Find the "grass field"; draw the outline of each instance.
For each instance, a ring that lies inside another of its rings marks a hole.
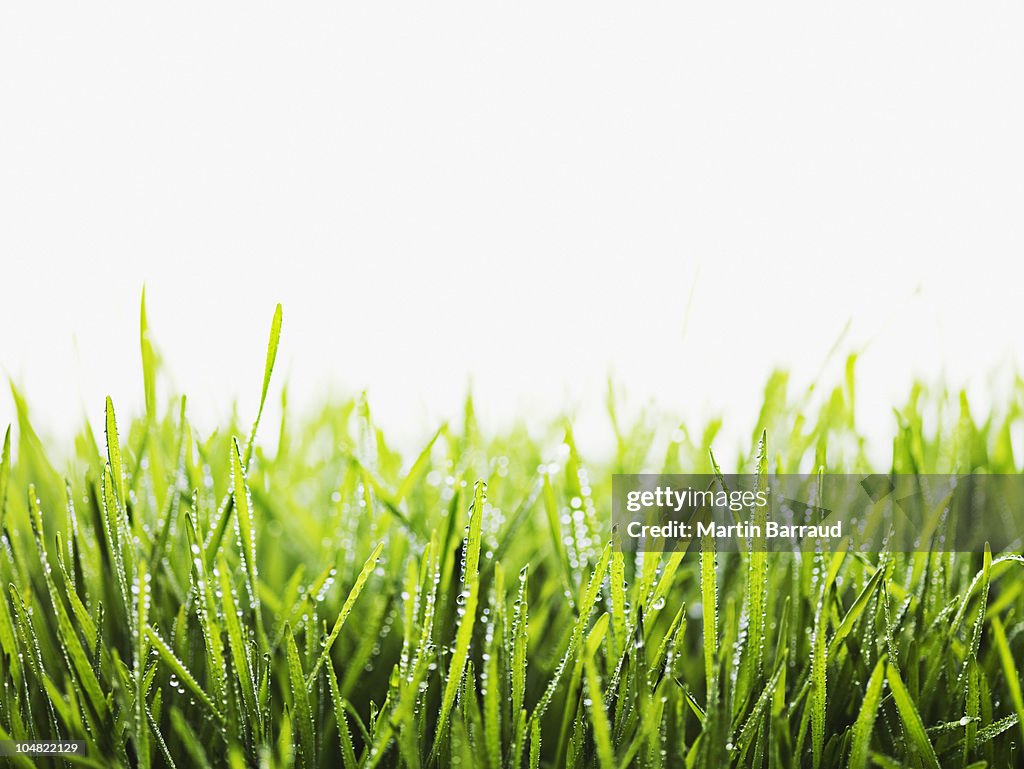
[[[157,400],[157,365],[143,315],[142,348],[146,411],[132,421],[107,402],[105,438],[85,428],[71,446],[44,446],[31,427],[23,397],[16,392],[19,420],[4,440],[0,482],[2,553],[0,740],[83,739],[86,753],[70,761],[94,766],[509,767],[1023,767],[1024,706],[1019,665],[1024,649],[1024,560],[1018,554],[747,554],[703,552],[626,556],[610,548],[610,485],[613,472],[662,471],[710,472],[717,424],[678,426],[642,417],[625,424],[609,398],[615,455],[595,462],[564,421],[488,435],[478,427],[470,400],[459,424],[442,425],[417,456],[400,457],[377,428],[364,397],[326,405],[316,414],[275,424],[227,424],[210,436],[192,431],[184,398],[165,405]],[[898,409],[890,465],[871,468],[854,421],[854,361],[843,381],[812,410],[806,391],[792,392],[783,373],[770,377],[748,454],[716,458],[727,472],[783,471],[1020,472],[1010,436],[1023,425],[1024,384],[993,417],[972,416],[967,399],[917,386]],[[273,322],[261,402],[265,401],[280,330],[280,309]],[[22,755],[9,760],[20,767],[60,763]],[[260,434],[276,432],[274,453],[261,451]]]

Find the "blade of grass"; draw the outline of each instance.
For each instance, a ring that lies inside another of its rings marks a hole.
[[[1022,696],[1020,673],[1009,645],[1003,624],[999,617],[993,615],[991,622],[995,644],[1001,666],[1016,714],[1024,737],[1024,696]]]
[[[286,626],[285,631],[286,650],[293,712],[298,724],[299,743],[301,751],[302,763],[303,767],[316,767],[317,763],[314,734],[315,730],[312,711],[305,684],[298,648],[290,626]]]
[[[891,662],[886,664],[886,676],[901,720],[903,724],[908,748],[916,759],[922,762],[930,769],[941,769],[934,748],[929,740],[919,713],[896,667]]]
[[[481,546],[483,510],[487,485],[478,480],[474,488],[474,500],[470,511],[464,571],[464,589],[462,595],[464,602],[456,635],[455,645],[441,702],[437,730],[431,753],[431,763],[436,759],[469,656],[469,650],[472,637],[479,594],[479,559]]]
[[[857,718],[853,727],[851,742],[851,748],[848,769],[867,769],[871,738],[881,702],[882,690],[885,678],[886,664],[886,659],[883,655],[876,665],[869,679]]]
[[[354,584],[351,589],[319,656],[306,678],[306,686],[308,691],[312,688],[317,674],[330,655],[331,649],[347,619],[367,580],[375,567],[385,544],[381,542],[375,548],[363,566]]]

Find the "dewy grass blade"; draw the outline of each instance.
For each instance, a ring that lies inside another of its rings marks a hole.
[[[470,511],[468,531],[465,547],[464,586],[459,598],[461,618],[456,633],[455,644],[441,703],[436,734],[431,752],[431,761],[436,759],[461,682],[469,656],[469,650],[473,632],[479,595],[479,564],[486,485],[483,481],[477,481],[474,490],[474,501]]]
[[[610,561],[611,546],[610,542],[604,549],[601,557],[592,574],[581,602],[575,623],[572,629],[566,651],[558,665],[532,715],[535,720],[545,713],[551,702],[566,667],[570,662],[574,667],[578,659],[584,631],[596,601]]]
[[[146,692],[143,678],[146,661],[148,657],[148,641],[142,629],[147,626],[150,601],[150,580],[145,568],[145,560],[141,560],[132,591],[136,604],[135,658],[133,676],[135,687],[135,731],[136,753],[141,767],[149,767],[151,762],[149,739],[150,726],[147,714]]]
[[[322,666],[329,658],[331,649],[347,619],[369,576],[375,567],[384,547],[384,543],[380,542],[365,563],[348,595],[331,632],[324,644],[323,650],[306,678],[306,685],[308,690],[312,688],[317,674]]]
[[[708,707],[717,701],[718,635],[718,597],[716,575],[717,558],[714,538],[708,534],[701,538],[700,566],[703,628],[702,632],[706,690]]]
[[[235,518],[239,543],[243,564],[250,607],[255,621],[256,633],[262,648],[268,646],[263,626],[259,595],[259,580],[256,562],[256,539],[255,524],[248,486],[246,482],[244,466],[236,439],[232,439],[231,461],[232,471],[232,489],[235,511]]]
[[[290,626],[286,626],[285,633],[286,647],[293,712],[298,724],[302,761],[304,767],[317,767],[316,746],[312,711],[305,685],[298,648]]]
[[[609,640],[612,658],[616,660],[628,641],[628,636],[626,610],[626,596],[624,558],[621,548],[621,538],[616,530],[613,534],[613,548],[611,556],[610,587],[612,606],[612,632]]]
[[[218,723],[223,720],[223,716],[206,692],[181,660],[177,658],[171,648],[156,632],[152,627],[147,626],[145,631],[149,641],[176,677],[190,689],[195,697],[202,703]]]
[[[246,446],[243,459],[243,465],[248,468],[255,446],[255,438],[262,415],[277,354],[280,338],[283,312],[281,304],[277,304],[272,320],[269,338],[258,410]]]
[[[231,583],[229,568],[222,555],[216,570],[219,575],[218,591],[222,609],[219,613],[225,626],[234,674],[238,680],[237,686],[241,694],[245,720],[258,735],[262,728],[255,676],[248,652],[248,643],[240,619],[241,612],[237,606],[233,587]]]
[[[487,638],[490,639],[485,648],[483,664],[483,672],[486,677],[483,681],[481,695],[484,700],[484,743],[487,751],[488,765],[494,769],[501,769],[502,739],[501,731],[502,709],[502,682],[500,677],[498,648],[493,621],[487,628]],[[503,589],[495,591],[504,599]]]
[[[511,716],[513,720],[512,730],[516,754],[520,754],[523,749],[526,736],[526,718],[525,701],[528,655],[528,566],[524,566],[520,572],[518,593],[514,606],[511,632],[512,640],[509,670],[511,697]]]
[[[759,535],[750,542],[749,567],[745,601],[748,618],[747,646],[741,667],[737,699],[741,700],[760,683],[764,653],[768,590],[768,562],[767,543],[763,536]],[[763,430],[759,443],[756,461],[756,479],[755,490],[764,488],[767,484],[767,435]],[[752,530],[764,532],[766,527],[768,508],[767,504],[755,504],[752,513]]]
[[[191,512],[185,514],[186,536],[192,558],[192,564],[189,577],[194,605],[200,628],[205,644],[205,663],[214,698],[224,707],[228,702],[227,691],[228,670],[225,664],[224,644],[221,627],[217,620],[219,609],[215,596],[216,587],[209,583],[201,555],[200,542]]]
[[[78,634],[69,616],[52,577],[43,535],[41,512],[34,487],[30,485],[29,494],[29,506],[31,527],[35,538],[38,556],[49,595],[53,615],[56,619],[63,652],[68,662],[68,667],[74,671],[76,685],[81,687],[96,718],[101,721],[109,715],[109,708],[102,692],[102,686],[88,660],[86,652],[82,647]]]
[[[611,729],[604,706],[604,698],[601,690],[600,679],[591,655],[586,655],[584,661],[586,676],[588,698],[586,702],[594,735],[599,763],[602,769],[617,769],[614,750],[611,739]]]
[[[827,605],[829,600],[830,591],[826,587],[822,592],[817,611],[811,644],[811,665],[810,669],[811,691],[809,700],[812,741],[812,750],[815,769],[821,765],[824,746],[827,700],[827,648],[825,637],[828,621]]]
[[[126,504],[125,478],[117,426],[112,399],[107,395],[105,407],[105,419],[107,451],[110,472],[113,479],[113,488],[117,502],[122,506]]]

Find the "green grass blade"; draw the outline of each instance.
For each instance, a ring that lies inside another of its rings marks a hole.
[[[298,648],[290,626],[286,626],[285,631],[286,648],[293,713],[298,724],[299,742],[301,749],[302,765],[306,767],[315,767],[317,763],[314,734],[315,730],[312,711],[305,684]]]
[[[701,538],[700,566],[703,626],[702,641],[707,698],[709,704],[717,699],[718,617],[718,597],[716,577],[716,547],[714,538],[708,534]]]
[[[230,569],[222,556],[216,571],[219,572],[219,591],[222,607],[221,616],[225,627],[234,675],[237,679],[244,709],[243,714],[246,723],[259,734],[261,727],[261,713],[258,703],[258,694],[255,675],[248,651],[248,643],[239,615],[239,611],[230,577]]]
[[[1009,645],[1004,627],[999,617],[993,615],[991,622],[995,644],[1002,670],[1010,696],[1021,726],[1022,736],[1024,736],[1024,699],[1021,688],[1021,676]]]
[[[601,689],[600,680],[592,656],[587,654],[584,660],[588,693],[588,711],[595,741],[597,748],[597,753],[601,769],[618,769],[611,737],[611,728],[604,706],[604,699]]]
[[[340,612],[319,656],[307,677],[307,689],[312,689],[317,673],[330,656],[331,649],[347,619],[367,580],[375,567],[385,544],[381,542],[375,548],[363,566]]]
[[[156,375],[157,359],[150,335],[146,309],[146,291],[144,286],[142,290],[140,313],[140,345],[143,374],[146,413],[151,424],[156,418]]]
[[[332,704],[339,736],[342,760],[344,769],[357,769],[357,760],[351,734],[345,713],[344,703],[333,666],[328,666],[327,675],[330,691]]]
[[[928,737],[919,713],[896,667],[891,663],[887,663],[886,674],[890,689],[903,725],[908,748],[913,756],[930,769],[941,769],[933,746]]]
[[[431,761],[436,758],[469,656],[469,652],[476,616],[476,611],[479,594],[479,561],[482,532],[482,523],[486,486],[482,481],[477,481],[474,490],[474,499],[469,518],[469,530],[466,542],[466,555],[464,573],[464,604],[456,635],[455,645],[442,698],[436,735],[431,752]]]
[[[827,698],[827,647],[825,639],[828,617],[825,607],[828,601],[828,592],[827,588],[819,603],[812,639],[811,664],[810,670],[811,694],[808,700],[810,710],[812,741],[812,749],[815,769],[820,766],[824,747]]]
[[[6,524],[7,500],[7,491],[9,483],[11,467],[11,427],[8,425],[5,432],[2,450],[0,453],[0,532],[3,532]]]
[[[246,446],[243,459],[243,465],[248,468],[254,449],[255,438],[262,415],[277,354],[280,338],[283,312],[281,304],[277,304],[272,320],[269,338],[258,410]]]
[[[869,679],[857,718],[853,726],[850,755],[848,769],[867,769],[868,765],[871,738],[881,702],[882,691],[885,678],[886,660],[884,655],[876,665]]]
[[[232,439],[231,461],[232,473],[232,490],[235,512],[235,519],[250,606],[255,620],[256,633],[262,648],[267,646],[266,636],[264,631],[259,596],[259,580],[256,559],[256,540],[255,523],[249,491],[245,476],[244,464],[240,455],[237,440]]]
[[[171,648],[157,633],[152,627],[147,626],[145,631],[149,641],[175,676],[189,688],[193,694],[206,708],[217,721],[223,721],[223,716],[204,689],[196,680],[192,673],[174,653]]]
[[[113,488],[118,503],[125,505],[127,500],[126,495],[124,470],[115,414],[111,398],[107,395],[105,407],[105,420],[107,452],[111,475],[114,481]]]

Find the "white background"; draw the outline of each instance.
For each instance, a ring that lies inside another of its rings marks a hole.
[[[652,398],[663,411],[699,421],[719,412],[742,434],[749,434],[763,382],[774,365],[791,366],[799,383],[811,380],[848,323],[841,350],[862,349],[860,418],[883,447],[894,425],[890,409],[914,375],[970,387],[979,398],[994,392],[989,373],[1012,370],[1020,344],[1024,187],[1023,17],[1016,4],[774,4],[763,8],[716,4],[467,4],[458,6],[178,3],[165,7],[30,4],[0,10],[0,367],[28,393],[35,418],[52,436],[68,435],[111,394],[124,410],[142,407],[137,318],[140,287],[148,286],[151,325],[175,388],[190,393],[193,417],[209,428],[237,402],[244,420],[255,408],[270,316],[277,300],[286,312],[279,371],[302,403],[328,389],[368,388],[379,420],[404,440],[422,440],[437,420],[456,414],[471,376],[481,411],[492,425],[574,409],[597,436],[606,377],[610,371],[636,404]],[[2,394],[0,425],[13,419],[11,399]]]

